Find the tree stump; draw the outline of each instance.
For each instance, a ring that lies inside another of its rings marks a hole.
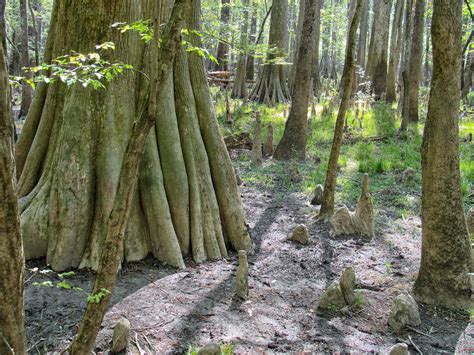
[[[273,154],[273,126],[272,124],[268,124],[267,129],[267,134],[266,139],[263,146],[263,155],[267,157],[272,156]]]
[[[261,132],[261,123],[260,114],[261,113],[257,112],[255,122],[252,150],[252,163],[257,166],[260,166],[262,163],[262,155]]]
[[[243,250],[239,250],[239,264],[237,269],[236,278],[236,297],[243,300],[247,299],[249,295],[248,278],[248,269],[247,252]]]
[[[333,227],[335,236],[344,235],[355,235],[373,237],[373,226],[374,222],[373,217],[373,207],[371,197],[369,193],[369,178],[367,174],[364,174],[363,179],[362,192],[357,204],[356,209],[353,213],[345,206],[337,210],[330,221]]]

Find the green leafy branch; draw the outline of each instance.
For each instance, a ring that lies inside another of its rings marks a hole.
[[[104,83],[111,81],[126,70],[133,70],[133,66],[118,62],[112,63],[104,59],[99,52],[84,54],[73,51],[69,54],[58,57],[52,60],[51,64],[43,63],[38,66],[22,69],[26,73],[33,73],[32,78],[15,76],[10,77],[10,85],[18,87],[24,82],[35,89],[37,83],[43,82],[47,84],[53,83],[59,80],[69,86],[79,83],[85,88],[90,85],[95,89],[105,88]],[[99,51],[114,50],[116,45],[112,42],[106,42],[95,47]]]

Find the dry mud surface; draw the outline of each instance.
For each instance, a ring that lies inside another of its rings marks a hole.
[[[129,319],[132,329],[132,340],[128,353],[184,353],[192,345],[202,346],[211,341],[232,343],[233,350],[238,353],[306,352],[363,352],[386,353],[391,346],[398,342],[407,342],[412,353],[417,353],[409,338],[426,354],[453,353],[459,336],[469,323],[468,313],[456,313],[420,305],[422,324],[418,327],[399,334],[391,333],[386,324],[391,301],[400,292],[411,289],[418,268],[421,245],[421,232],[419,218],[391,219],[387,216],[379,216],[377,234],[372,241],[331,237],[329,225],[314,221],[316,209],[308,205],[307,197],[296,193],[281,194],[258,190],[254,187],[242,186],[241,190],[251,234],[255,244],[255,254],[249,258],[250,297],[246,302],[234,300],[235,278],[237,259],[234,254],[227,260],[201,265],[189,264],[188,269],[179,272],[156,264],[151,260],[127,265],[120,271],[111,306],[97,340],[97,350],[106,352],[109,347],[114,323],[124,316]],[[64,348],[72,338],[85,306],[86,294],[92,288],[93,273],[81,271],[68,280],[73,286],[84,288],[83,292],[59,289],[55,287],[35,287],[32,282],[61,281],[55,273],[42,274],[43,267],[40,262],[27,264],[29,269],[39,267],[37,272],[27,271],[26,294],[26,319],[30,353],[39,353]],[[360,309],[343,313],[321,313],[316,307],[325,288],[348,266],[352,266],[357,274],[358,287],[363,297]],[[299,223],[308,224],[310,231],[310,244],[303,246],[287,241],[288,232]]]

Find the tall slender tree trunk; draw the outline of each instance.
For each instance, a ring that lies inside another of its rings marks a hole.
[[[288,160],[293,158],[303,160],[305,159],[307,136],[307,122],[309,99],[311,92],[311,66],[313,54],[313,33],[315,21],[316,5],[317,0],[303,0],[306,1],[301,35],[299,42],[298,56],[296,66],[294,94],[288,119],[285,126],[284,134],[275,151],[273,157],[278,160]]]
[[[460,84],[459,77],[452,73],[459,73],[461,66],[462,0],[434,0],[432,21],[433,73],[428,110],[428,114],[423,137],[422,154],[422,252],[420,269],[414,288],[415,294],[420,301],[444,307],[466,309],[472,306],[470,278],[468,274],[471,266],[471,254],[469,237],[463,207],[459,163],[459,126]]]
[[[396,97],[397,71],[400,55],[400,50],[402,42],[403,8],[405,0],[397,0],[395,7],[394,17],[393,21],[390,42],[390,56],[388,68],[387,83],[387,89],[386,102],[396,102]]]
[[[249,37],[250,41],[249,42],[253,44],[257,44],[256,41],[257,19],[257,7],[254,2],[253,5],[254,10],[253,8],[250,24],[250,32]],[[247,58],[246,69],[246,76],[247,80],[252,81],[253,81],[255,76],[254,63],[255,62],[254,57],[254,53],[251,52],[246,58]]]
[[[316,3],[315,23],[313,33],[313,47],[312,70],[313,94],[315,97],[319,97],[321,88],[320,67],[320,49],[321,27],[321,8],[324,0],[317,0]]]
[[[30,67],[29,53],[28,36],[28,20],[27,9],[28,7],[27,2],[30,0],[20,0],[20,16],[21,28],[20,49],[21,53],[20,60],[22,68],[26,67]],[[27,114],[32,101],[32,94],[33,96],[32,88],[24,81],[21,86],[22,88],[22,98],[20,112],[20,117],[25,117]],[[24,73],[23,75],[30,79],[31,73]]]
[[[342,79],[344,83],[342,89],[341,101],[336,122],[333,140],[329,159],[327,172],[324,187],[322,202],[319,217],[322,219],[328,219],[333,215],[335,203],[335,191],[337,180],[337,163],[339,158],[342,142],[345,116],[350,104],[352,89],[352,82],[354,75],[356,64],[355,59],[357,32],[365,0],[357,0],[356,10],[351,22],[347,42],[346,54],[343,74]]]
[[[408,115],[408,121],[413,123],[418,122],[419,110],[419,87],[421,80],[423,57],[422,58],[423,48],[424,17],[426,5],[426,0],[417,0],[415,6],[415,10],[413,30],[413,34],[411,44],[411,51],[409,65],[409,75],[407,91]]]
[[[250,95],[250,99],[261,103],[272,104],[288,101],[290,97],[287,85],[287,71],[284,66],[273,62],[278,56],[284,58],[288,55],[285,51],[288,45],[287,26],[287,20],[288,4],[287,0],[275,0],[272,5],[271,16],[269,40],[269,46],[276,48],[276,53],[269,53],[267,59],[269,63],[265,64]]]
[[[290,74],[288,80],[288,85],[291,95],[293,92],[293,86],[295,82],[296,72],[298,70],[297,65],[299,51],[302,33],[303,28],[303,24],[305,13],[305,6],[306,0],[300,0],[299,2],[298,17],[296,22],[297,24],[295,30],[295,43],[292,58],[293,65],[291,67]]]
[[[240,44],[242,52],[239,54],[239,58],[236,70],[235,79],[232,92],[232,98],[245,98],[247,95],[247,55],[246,50],[248,41],[247,37],[248,33],[248,6],[249,4],[248,0],[242,0],[242,6],[244,7],[243,12],[243,22],[241,28],[241,33]]]
[[[414,0],[406,0],[405,14],[404,25],[404,45],[402,57],[402,61],[399,74],[399,79],[402,84],[402,89],[400,93],[399,103],[402,118],[400,130],[402,131],[406,131],[408,127],[408,85],[409,67],[411,50],[411,46],[413,27],[413,6]]]
[[[427,87],[429,84],[431,75],[430,62],[430,39],[431,21],[430,12],[429,14],[430,1],[428,0],[427,1],[425,19],[425,44],[424,53],[423,76],[423,84]]]
[[[386,92],[387,76],[388,47],[389,41],[390,17],[392,0],[377,0],[375,3],[374,15],[369,52],[369,56],[367,66],[367,76],[371,79],[373,87],[373,92],[376,99],[382,99]]]
[[[90,267],[97,270],[108,217],[112,210],[123,158],[132,132],[134,118],[143,112],[148,85],[143,75],[128,73],[109,84],[106,90],[97,91],[56,83],[49,86],[39,86],[18,143],[18,161],[22,161],[19,182],[22,227],[26,258],[44,257],[55,271],[74,267]],[[232,166],[213,113],[203,63],[194,59],[195,54],[181,51],[175,64],[166,85],[166,98],[160,108],[155,127],[148,136],[125,234],[122,257],[126,261],[140,260],[151,254],[167,265],[184,268],[184,257],[191,256],[197,262],[225,257],[229,248],[251,250],[252,246],[245,224],[241,201]],[[112,59],[130,64],[146,73],[150,71],[151,56],[147,46],[133,33],[122,34],[110,28],[110,24],[132,18],[158,18],[162,23],[166,20],[162,12],[155,14],[151,2],[146,6],[134,0],[124,0],[119,4],[97,0],[75,0],[67,2],[57,0],[54,4],[52,20],[45,57],[51,59],[63,54],[64,47],[87,53],[94,50],[96,44],[112,40],[117,44]],[[96,16],[89,16],[84,8],[95,9]]]
[[[215,70],[220,71],[228,71],[229,67],[229,44],[225,41],[218,41],[217,52],[216,58],[218,62],[214,67]],[[230,7],[231,3],[230,0],[221,0],[220,25],[221,26],[220,35],[221,37],[225,37],[226,30],[229,25],[230,17]]]
[[[12,117],[10,106],[10,95],[7,56],[5,16],[5,2],[0,2],[0,9],[0,258],[1,262],[0,273],[0,354],[26,354],[24,326],[24,261],[22,240],[20,230],[20,221],[17,200]]]
[[[361,16],[360,30],[357,53],[357,65],[358,67],[356,71],[356,80],[354,84],[355,90],[357,91],[362,78],[366,76],[366,61],[367,45],[367,41],[369,18],[369,0],[365,1]]]

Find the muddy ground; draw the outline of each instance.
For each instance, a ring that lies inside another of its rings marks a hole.
[[[245,303],[233,299],[235,283],[236,258],[233,254],[228,260],[202,265],[189,264],[189,269],[178,271],[158,265],[152,260],[125,265],[118,275],[118,283],[112,297],[112,306],[107,315],[97,342],[97,351],[108,350],[114,323],[121,317],[129,318],[132,328],[132,342],[129,348],[130,353],[184,353],[192,345],[201,346],[211,341],[230,343],[235,352],[385,352],[396,342],[407,342],[412,353],[416,353],[413,343],[425,354],[453,353],[458,339],[470,320],[467,313],[445,311],[421,305],[422,325],[399,334],[392,333],[386,325],[391,300],[402,291],[411,289],[418,269],[421,245],[421,223],[418,217],[397,218],[387,209],[377,214],[377,235],[370,241],[353,238],[332,238],[329,225],[315,221],[316,208],[309,205],[307,196],[294,191],[285,191],[275,180],[274,189],[264,189],[245,181],[241,189],[249,226],[257,251],[250,258],[250,297]],[[63,349],[71,340],[86,304],[86,295],[91,289],[94,274],[81,270],[66,281],[83,292],[58,288],[54,285],[63,280],[55,273],[41,273],[47,268],[40,262],[29,262],[26,280],[26,320],[29,349],[32,354]],[[356,270],[362,301],[359,309],[342,313],[321,313],[317,308],[322,291],[350,265]],[[310,227],[310,245],[303,246],[287,241],[288,232],[300,222]],[[50,280],[54,287],[32,285]]]

